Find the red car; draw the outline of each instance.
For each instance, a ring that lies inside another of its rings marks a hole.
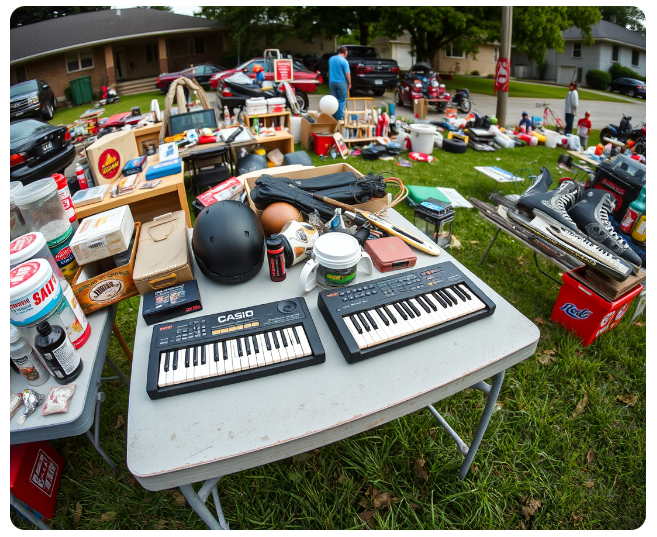
[[[239,71],[243,71],[248,76],[255,79],[255,74],[252,68],[257,64],[263,67],[266,81],[274,81],[273,59],[269,57],[265,58],[261,57],[248,60],[235,68],[214,74],[210,79],[210,88],[223,93],[224,88],[221,80],[230,76]],[[319,84],[321,84],[323,79],[319,73],[310,71],[304,67],[301,63],[295,60],[294,63],[294,80],[291,84],[293,85],[298,100],[303,101],[303,109],[307,110],[309,105],[307,94],[316,92]]]
[[[202,64],[200,65],[195,65],[193,76],[200,84],[207,84],[212,76],[216,73],[224,71],[226,69],[220,66],[209,64]],[[160,74],[156,83],[156,87],[166,93],[167,93],[171,83],[178,78],[183,77],[192,78],[192,68],[188,68],[182,71],[171,73]]]

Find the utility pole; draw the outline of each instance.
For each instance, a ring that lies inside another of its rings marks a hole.
[[[510,78],[510,63],[512,27],[512,6],[502,6],[501,32],[500,49],[500,57],[509,59],[509,67],[507,75]],[[508,92],[497,91],[497,105],[496,116],[500,125],[506,125],[506,119]]]

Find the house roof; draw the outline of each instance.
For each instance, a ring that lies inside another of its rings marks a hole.
[[[372,40],[370,44],[371,45],[388,42],[401,43],[410,43],[411,39],[411,35],[408,31],[404,30],[404,33],[400,36],[392,39],[379,36]]]
[[[646,37],[624,27],[607,21],[602,20],[592,27],[592,35],[595,41],[605,40],[618,42],[641,48],[646,48]],[[581,30],[574,26],[569,29],[562,32],[563,40],[582,40]]]
[[[10,62],[14,63],[44,56],[84,46],[141,36],[221,28],[220,23],[214,20],[177,14],[146,8],[104,10],[59,17],[11,29],[10,34]]]

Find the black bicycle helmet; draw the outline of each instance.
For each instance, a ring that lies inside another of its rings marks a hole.
[[[192,248],[197,264],[205,276],[220,283],[233,284],[248,281],[260,271],[264,260],[264,232],[259,219],[249,207],[237,201],[225,201],[215,203],[203,209],[196,219],[193,231]]]

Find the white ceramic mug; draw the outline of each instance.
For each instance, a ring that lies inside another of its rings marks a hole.
[[[294,220],[291,220],[284,225],[279,235],[284,238],[286,267],[292,266],[306,259],[311,255],[315,242],[319,236],[318,232],[311,224]]]
[[[311,290],[317,285],[326,289],[340,288],[345,287],[354,283],[358,266],[362,263],[367,274],[373,274],[373,264],[369,254],[362,250],[357,240],[352,236],[345,233],[333,232],[322,235],[317,239],[310,259],[305,265],[300,275],[299,282],[301,288],[305,293]]]

